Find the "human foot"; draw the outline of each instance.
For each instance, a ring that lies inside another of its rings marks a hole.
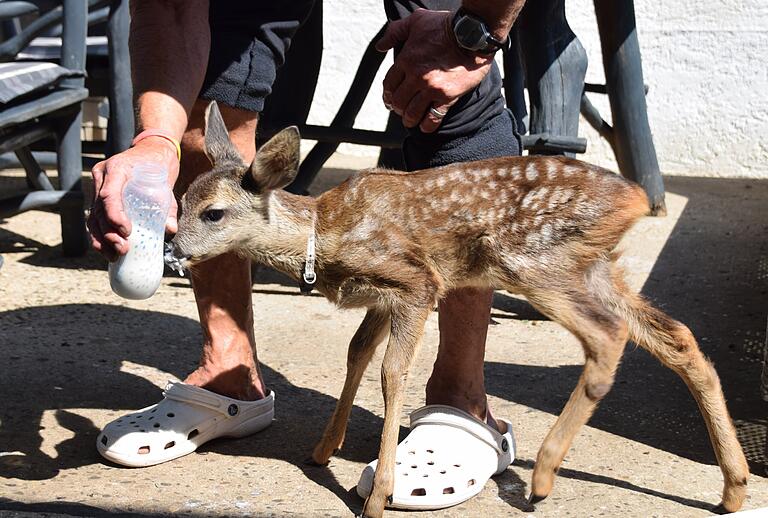
[[[268,392],[262,380],[258,369],[251,360],[250,365],[242,364],[228,368],[208,363],[204,363],[186,377],[184,383],[202,388],[215,393],[235,399],[246,401],[252,401],[263,399]]]

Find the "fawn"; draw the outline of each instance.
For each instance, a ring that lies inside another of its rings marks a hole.
[[[459,164],[409,173],[376,169],[364,171],[315,199],[290,194],[280,189],[291,182],[298,170],[300,137],[296,127],[281,131],[259,149],[251,166],[246,165],[230,141],[218,108],[213,102],[206,111],[205,150],[214,167],[191,184],[183,199],[179,231],[171,243],[172,253],[181,266],[188,267],[224,252],[235,252],[299,279],[313,273],[305,266],[312,251],[307,242],[316,242],[316,289],[340,307],[367,307],[367,314],[349,345],[346,380],[336,408],[312,457],[323,465],[342,444],[353,401],[363,374],[378,344],[389,334],[381,375],[386,409],[373,491],[364,506],[364,516],[380,517],[393,487],[395,452],[406,377],[419,349],[426,318],[449,289],[466,286],[492,287],[523,295],[540,311],[580,339],[585,352],[585,367],[572,395],[539,450],[532,478],[532,498],[541,499],[550,493],[557,470],[577,432],[610,389],[627,340],[636,342],[683,378],[700,407],[724,480],[722,504],[727,511],[738,511],[746,495],[748,468],[727,409],[717,374],[687,327],[655,308],[625,286],[614,249],[631,224],[650,210],[642,188],[608,171],[565,157],[509,157]]]

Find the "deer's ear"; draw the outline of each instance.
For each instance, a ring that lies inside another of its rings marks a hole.
[[[205,113],[205,130],[204,151],[213,166],[221,166],[227,163],[242,167],[243,163],[242,158],[230,140],[228,132],[216,102],[212,101],[207,107]]]
[[[297,126],[291,126],[279,132],[258,150],[249,171],[253,185],[261,192],[283,188],[293,181],[298,171],[300,159],[300,135]]]

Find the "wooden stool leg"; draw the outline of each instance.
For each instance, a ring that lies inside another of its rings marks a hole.
[[[643,187],[648,195],[653,215],[665,215],[664,187],[648,121],[640,52],[636,29],[633,0],[594,0],[595,9],[599,28],[606,82],[612,115],[614,147],[620,171],[624,176],[637,182]]]
[[[536,2],[528,2],[521,13],[518,23],[520,43],[525,66],[527,84],[530,102],[530,116],[529,129],[530,133],[547,133],[560,136],[577,136],[581,98],[587,66],[586,52],[566,21],[564,0],[540,0]]]

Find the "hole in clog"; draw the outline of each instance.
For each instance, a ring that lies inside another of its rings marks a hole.
[[[171,418],[175,417],[175,414],[173,413],[169,413],[168,412],[167,417]]]
[[[467,484],[467,487],[471,487],[472,486],[476,483],[475,479],[470,479]]]
[[[425,496],[426,494],[426,490],[423,488],[416,488],[418,489],[414,489],[411,493],[411,496]]]
[[[102,436],[101,443],[106,446],[108,442],[108,439],[106,435]]]
[[[143,446],[138,449],[138,453],[141,455],[148,454],[150,453],[150,446]]]
[[[198,430],[197,429],[193,429],[195,430],[190,431],[188,435],[187,439],[190,440],[199,434]]]
[[[396,465],[401,465],[401,462],[397,461],[396,460]]]
[[[433,454],[431,453],[434,453],[434,451],[430,449],[426,450],[427,452],[427,453]]]
[[[136,424],[132,426],[135,428],[139,428],[139,426],[140,425]]]
[[[172,448],[174,445],[175,447],[175,441],[170,441],[172,442],[167,443],[164,448],[165,450]]]
[[[454,464],[453,466],[458,468],[462,466],[459,464]]]
[[[446,474],[446,472],[447,471],[444,470],[440,471],[440,474]]]
[[[453,487],[447,487],[443,489],[443,494],[454,494],[454,492],[455,492]]]
[[[409,451],[408,454],[413,455],[415,455],[415,451],[411,450],[413,451]]]
[[[424,473],[423,478],[426,478],[430,475],[426,474],[425,474]]]
[[[153,420],[154,418],[155,417],[151,416],[147,419],[149,420]]]
[[[434,462],[432,461],[428,461],[427,464],[430,465],[434,465]]]
[[[159,428],[160,426],[160,424],[158,423],[156,423],[152,426],[155,428]]]
[[[140,432],[144,433],[147,431],[144,429],[140,429]]]
[[[129,424],[135,424],[135,421],[130,421]]]
[[[415,465],[411,465],[412,470],[413,469],[415,469],[419,466]]]
[[[155,413],[157,409],[153,409],[149,412],[151,413]]]
[[[121,423],[122,421],[123,420],[119,419],[115,422],[117,423]]]

